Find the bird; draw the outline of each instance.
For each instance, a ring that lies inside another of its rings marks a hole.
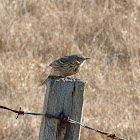
[[[51,72],[49,76],[57,76],[66,77],[72,75],[73,75],[79,72],[80,68],[85,60],[90,59],[82,55],[78,54],[72,54],[74,55],[65,56],[58,59],[52,62],[49,66],[53,68],[52,69]],[[42,83],[43,84],[41,85],[46,84],[47,79],[43,81]]]

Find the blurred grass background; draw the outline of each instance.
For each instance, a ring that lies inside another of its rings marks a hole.
[[[45,92],[45,86],[39,87],[37,86],[49,75],[50,69],[48,66],[52,61],[63,56],[77,53],[92,58],[84,64],[80,72],[73,77],[82,79],[87,82],[85,91],[84,110],[82,123],[90,126],[96,129],[99,129],[113,133],[128,140],[140,140],[140,0],[66,0],[0,0],[0,80],[0,104],[18,110],[20,105],[24,111],[38,112],[42,112]],[[0,140],[36,140],[38,139],[41,117],[31,116],[21,116],[16,120],[16,114],[4,110],[0,110]],[[87,129],[82,128],[81,133],[81,140],[104,140],[106,137]]]

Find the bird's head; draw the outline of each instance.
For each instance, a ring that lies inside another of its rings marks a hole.
[[[74,55],[72,55],[74,59],[75,59],[80,63],[84,62],[86,60],[91,58],[88,58],[82,55],[76,54]]]

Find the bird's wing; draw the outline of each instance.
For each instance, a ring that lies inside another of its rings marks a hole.
[[[65,56],[61,58],[52,62],[49,66],[54,67],[59,67],[57,66],[61,67],[66,66],[67,63],[68,65],[69,60],[67,56]]]

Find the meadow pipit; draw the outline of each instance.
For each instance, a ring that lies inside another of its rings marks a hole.
[[[50,75],[50,76],[54,75],[52,76],[60,76],[64,77],[76,74],[80,69],[81,63],[82,65],[84,61],[88,59],[90,59],[78,54],[73,54],[75,55],[65,56],[52,62],[49,66],[53,67],[52,68]],[[41,84],[46,84],[46,82],[47,78],[46,80]]]

